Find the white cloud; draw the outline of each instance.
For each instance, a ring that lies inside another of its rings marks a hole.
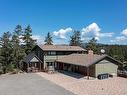
[[[23,38],[23,36],[19,36],[20,44],[24,44],[24,42],[22,38]]]
[[[33,39],[37,41],[37,44],[44,44],[44,37],[39,35],[32,35],[32,39]],[[20,38],[20,44],[24,44],[24,41],[22,40],[23,36],[18,37]]]
[[[112,37],[114,33],[112,32],[105,33],[101,33],[101,28],[95,23],[93,23],[89,25],[81,30],[82,32],[82,37],[86,38],[86,37],[90,38],[95,37],[96,40],[100,40],[100,38],[105,37]]]
[[[95,36],[99,36],[99,31],[101,30],[97,24],[95,23],[94,23],[90,24],[90,25],[86,27],[81,30],[82,31],[82,35],[85,35],[83,36],[87,35],[87,33],[93,32]]]
[[[123,36],[114,37],[116,38],[114,40],[110,40],[110,42],[121,43],[121,42],[125,42],[127,39],[127,29],[124,29],[121,33]]]
[[[72,31],[72,28],[67,28],[65,29],[61,29],[58,31],[54,31],[53,34],[54,35],[60,38],[65,39],[66,37],[66,35],[67,33]]]
[[[112,32],[108,33],[100,33],[100,37],[112,37],[114,33]]]
[[[124,36],[119,36],[117,37],[113,40],[109,41],[111,42],[120,43],[125,41],[126,39],[127,41],[127,38]]]
[[[120,33],[123,34],[125,36],[127,36],[127,29],[124,30]]]
[[[99,37],[95,37],[95,40],[99,41],[101,39]]]
[[[35,40],[37,40],[37,44],[44,44],[44,37],[40,35],[32,35],[32,38]]]

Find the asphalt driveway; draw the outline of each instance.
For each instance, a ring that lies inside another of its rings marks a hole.
[[[0,95],[74,95],[74,94],[55,84],[49,81],[44,79],[36,74],[18,74],[16,75],[10,75],[4,76],[0,76]]]

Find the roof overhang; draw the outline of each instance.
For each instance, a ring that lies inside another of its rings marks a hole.
[[[73,58],[72,61],[69,60],[68,62],[66,59],[69,59],[69,56],[71,59],[72,57],[70,57],[70,55],[67,56],[65,58],[61,58],[61,60],[58,59],[58,60],[56,60],[56,62],[60,62],[60,63],[66,63],[66,64],[78,65],[78,66],[85,66],[85,67],[88,67],[94,64],[96,64],[105,59],[117,65],[122,65],[122,62],[119,61],[107,55],[102,55],[102,56],[99,56],[99,58],[96,59],[90,60],[87,58],[87,60],[85,60],[85,58],[84,58],[84,63],[83,62],[80,62],[78,63],[78,61],[75,62],[73,60],[75,60],[76,59],[76,57]],[[90,61],[92,61],[90,62]],[[78,55],[78,54],[77,54]],[[83,56],[83,55],[82,55]],[[64,59],[65,59],[65,60]],[[80,59],[79,60],[80,60]],[[87,62],[86,61],[87,61]],[[87,64],[86,64],[87,63]]]
[[[106,55],[104,56],[103,56],[99,59],[93,62],[86,67],[88,67],[94,64],[96,64],[105,59],[112,62],[113,63],[117,65],[123,65],[123,63],[111,57],[111,56]]]
[[[35,54],[31,52],[31,53],[24,57],[23,62],[27,63],[34,62],[41,62],[42,64],[42,62]]]

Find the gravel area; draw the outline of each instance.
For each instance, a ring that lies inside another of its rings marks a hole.
[[[4,75],[0,76],[0,95],[74,95],[73,93],[53,83],[41,77],[36,74],[32,74],[33,73],[29,74],[24,74],[8,75]]]
[[[116,77],[102,80],[94,79],[88,80],[85,78],[76,78],[60,73],[53,74],[49,74],[42,72],[38,73],[36,73],[46,79],[51,81],[60,86],[74,93],[74,94],[81,95],[127,95],[127,80],[126,78]]]

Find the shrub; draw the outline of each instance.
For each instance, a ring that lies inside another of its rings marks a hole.
[[[7,64],[6,71],[7,72],[13,72],[15,68],[15,65],[13,64],[9,64],[8,66]]]
[[[0,70],[0,75],[3,74],[3,70]]]

